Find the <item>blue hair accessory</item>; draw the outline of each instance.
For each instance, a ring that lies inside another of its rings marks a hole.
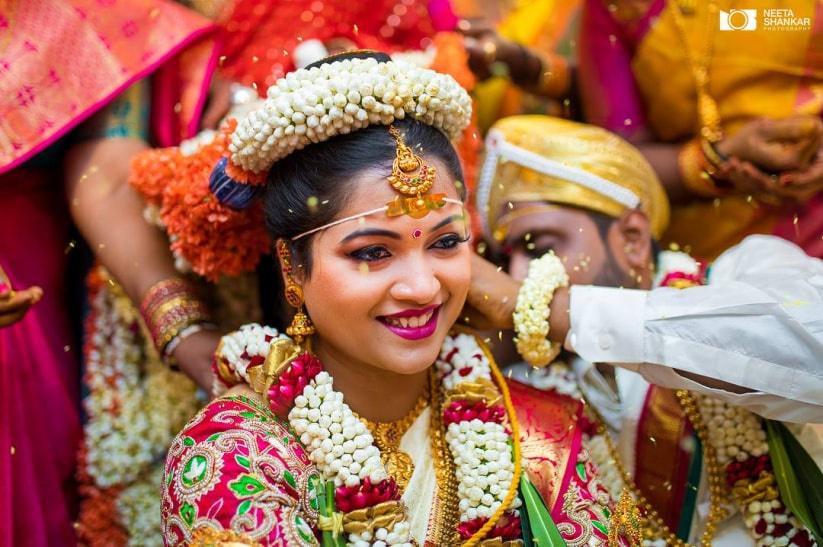
[[[228,158],[224,157],[218,161],[210,176],[209,183],[210,191],[218,200],[222,204],[230,208],[237,210],[244,210],[251,206],[263,191],[265,185],[250,184],[237,181],[227,174],[226,169],[228,162]]]

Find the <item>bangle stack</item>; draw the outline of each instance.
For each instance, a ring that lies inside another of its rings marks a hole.
[[[156,347],[162,357],[168,360],[180,343],[189,336],[204,329],[214,328],[210,321],[209,315],[203,303],[195,297],[193,289],[190,284],[179,278],[170,278],[158,282],[149,289],[144,297],[140,307],[141,313]]]
[[[568,277],[562,262],[551,250],[539,258],[530,262],[528,274],[519,292],[513,319],[516,334],[515,341],[518,353],[533,367],[545,367],[559,354],[561,345],[548,341],[550,305],[555,289],[568,286]]]

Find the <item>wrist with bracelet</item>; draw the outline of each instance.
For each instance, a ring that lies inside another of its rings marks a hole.
[[[519,291],[513,319],[516,336],[515,342],[518,353],[533,367],[545,367],[560,353],[561,344],[552,342],[548,339],[549,329],[550,306],[555,289],[568,286],[569,279],[562,262],[551,250],[541,257],[530,262],[528,274]]]
[[[195,295],[194,287],[185,280],[178,278],[169,278],[154,284],[146,293],[140,305],[140,311],[156,348],[161,356],[172,368],[177,368],[172,355],[182,341],[196,333],[204,330],[217,328],[212,324],[206,307]]]
[[[703,137],[698,137],[687,142],[681,149],[678,155],[678,164],[682,182],[688,190],[703,197],[710,197],[714,198],[728,195],[733,191],[733,187],[722,172],[724,164],[728,161],[728,157],[721,153],[714,143]]]

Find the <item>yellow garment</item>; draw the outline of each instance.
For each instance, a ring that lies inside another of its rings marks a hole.
[[[579,10],[581,0],[517,0],[512,7],[497,5],[498,10],[505,12],[497,26],[498,33],[503,37],[530,48],[539,54],[547,55],[555,52],[560,41],[567,33],[572,22]],[[473,91],[479,127],[485,132],[497,119],[507,116],[524,113],[528,93],[522,91],[505,77],[493,77],[476,86]],[[472,5],[484,3],[482,1],[455,1],[455,10],[462,16],[466,17],[488,15],[488,6]],[[546,99],[540,98],[536,102],[544,109],[546,104]]]
[[[695,80],[686,57],[686,51],[699,58],[709,40],[713,48],[708,65],[708,92],[717,101],[724,134],[733,134],[745,123],[758,117],[781,118],[795,113],[818,114],[823,110],[823,37],[811,30],[820,23],[816,13],[820,4],[812,1],[748,0],[744,3],[731,0],[720,0],[714,4],[721,10],[736,8],[757,9],[759,26],[755,31],[719,31],[718,15],[709,13],[709,1],[692,2],[695,12],[683,15],[687,45],[678,30],[673,13],[679,3],[670,1],[638,47],[632,66],[634,76],[643,99],[649,127],[661,141],[680,142],[695,136],[699,130]],[[769,232],[777,217],[778,212],[736,195],[714,203],[701,201],[674,208],[667,240],[690,245],[692,254],[709,260],[750,233]],[[811,18],[811,29],[769,30],[765,24],[766,9],[793,9],[796,18]]]
[[[501,133],[506,142],[570,167],[581,169],[629,190],[640,198],[640,209],[649,217],[652,234],[658,238],[665,229],[669,219],[669,206],[665,192],[653,169],[638,150],[626,141],[605,129],[558,118],[536,115],[507,117],[497,122],[491,129]],[[570,181],[542,174],[511,161],[499,162],[491,186],[487,215],[489,228],[495,232],[500,214],[504,213],[508,202],[541,201],[564,204],[591,210],[616,217],[624,212],[625,206],[594,190]]]

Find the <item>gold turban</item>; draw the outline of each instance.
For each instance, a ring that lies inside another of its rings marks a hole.
[[[613,133],[597,127],[542,115],[525,115],[503,118],[493,125],[487,138],[486,160],[481,171],[477,193],[478,207],[489,237],[496,233],[500,216],[509,202],[540,201],[570,205],[617,217],[627,209],[640,208],[648,217],[652,234],[658,239],[667,226],[669,218],[669,204],[664,190],[652,167],[635,147]]]

